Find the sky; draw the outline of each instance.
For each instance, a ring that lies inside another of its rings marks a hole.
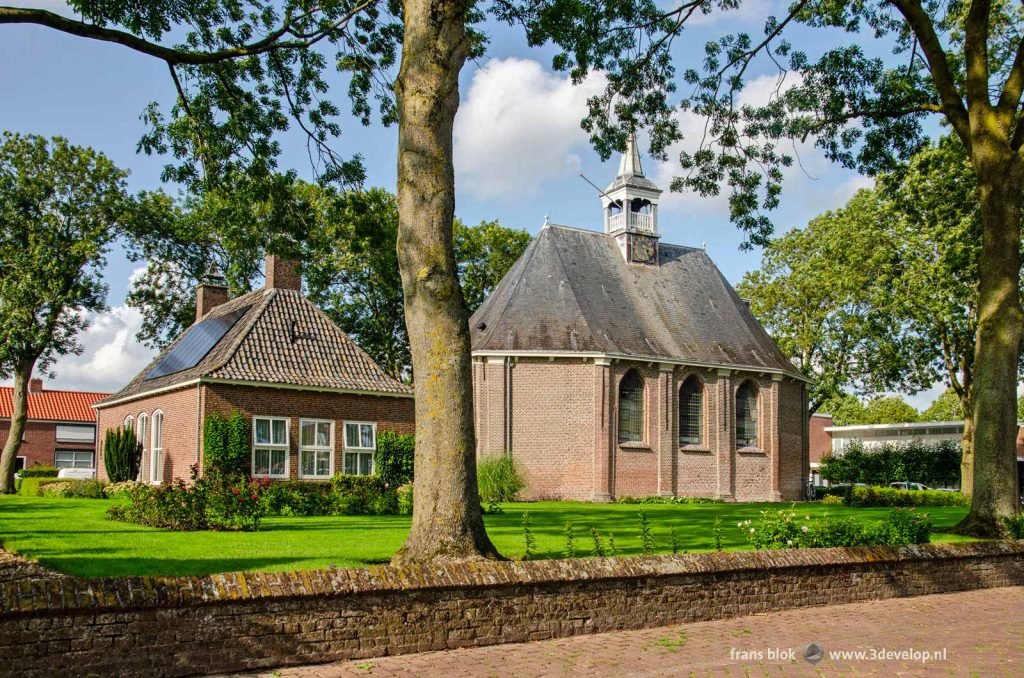
[[[488,22],[484,27],[491,40],[486,56],[465,66],[460,81],[461,102],[455,128],[456,213],[467,224],[489,219],[536,234],[547,216],[550,222],[600,230],[602,209],[596,192],[579,173],[602,187],[616,175],[618,157],[602,163],[580,127],[587,98],[603,87],[600,73],[576,86],[550,66],[553,49],[527,47],[520,30]],[[173,88],[165,65],[120,46],[80,39],[37,26],[0,26],[0,129],[67,138],[73,143],[97,148],[130,173],[131,190],[159,189],[163,159],[136,153],[136,145],[145,128],[139,116],[151,100],[167,107],[173,102]],[[118,249],[110,254],[105,272],[109,310],[95,315],[81,338],[83,353],[59,359],[48,387],[108,391],[118,390],[151,359],[152,353],[133,339],[142,321],[139,312],[123,304],[131,280],[143,267]],[[725,196],[710,198],[665,191],[660,204],[659,225],[664,242],[705,247],[733,285],[759,264],[760,251],[741,251],[742,235],[729,221]],[[787,172],[781,205],[772,215],[778,232],[800,227],[817,214],[843,205],[857,189],[872,185],[869,179],[830,163],[809,143],[794,147],[801,161]],[[363,155],[369,185],[395,190],[397,129],[376,124],[366,127],[343,119],[343,136],[331,146],[342,155]],[[680,67],[699,63],[705,41],[741,29],[757,33],[772,0],[753,0],[722,20],[705,17],[675,44]],[[671,150],[666,164],[643,157],[645,173],[665,189],[678,170],[678,151],[695,147],[700,138],[701,121],[681,115],[684,140]],[[310,179],[314,173],[300,137],[286,135],[281,166]],[[751,70],[742,97],[749,102],[765,101],[777,84],[775,72]],[[830,46],[830,36],[809,31],[795,34],[794,42],[811,54]],[[925,407],[942,389],[936,388],[908,399],[917,407]],[[10,2],[67,12],[62,1]]]

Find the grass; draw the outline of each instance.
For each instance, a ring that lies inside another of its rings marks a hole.
[[[409,528],[410,518],[363,516],[298,518],[266,518],[260,532],[176,532],[107,520],[104,512],[111,502],[104,500],[0,496],[0,541],[4,547],[59,571],[85,577],[117,575],[190,575],[243,570],[275,571],[336,566],[345,567],[385,563],[402,544]],[[521,524],[523,512],[529,512],[539,558],[560,557],[565,546],[564,523],[573,522],[579,556],[592,554],[591,527],[596,527],[606,540],[613,535],[618,555],[637,555],[642,551],[638,505],[540,502],[503,504],[504,513],[485,516],[488,533],[500,552],[510,558],[522,558],[525,548]],[[760,510],[786,508],[784,504],[643,505],[651,526],[658,553],[671,553],[669,534],[673,527],[682,552],[715,551],[713,527],[716,517],[722,521],[721,540],[725,551],[749,548],[742,532],[736,526],[739,521],[758,518]],[[846,517],[878,522],[890,509],[883,508],[854,508],[808,503],[795,506],[799,515]],[[939,533],[933,535],[933,542],[958,541],[966,539],[946,532],[967,513],[964,508],[927,508]]]

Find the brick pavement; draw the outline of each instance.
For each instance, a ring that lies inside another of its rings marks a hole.
[[[846,676],[858,675],[899,676],[931,675],[980,677],[1024,675],[1024,586],[812,608],[645,630],[600,634],[529,643],[416,654],[285,669],[269,674],[289,678],[333,678],[353,676],[481,677],[614,676]],[[901,658],[879,660],[831,655],[835,651],[875,651],[882,649],[946,654],[930,661]],[[826,655],[814,666],[802,657],[807,644],[819,643]],[[794,652],[795,657],[781,659],[768,656],[769,647]]]

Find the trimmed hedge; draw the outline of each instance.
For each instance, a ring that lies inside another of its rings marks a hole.
[[[23,477],[17,480],[16,487],[18,496],[31,497],[36,497],[41,496],[41,489],[43,485],[59,482],[63,482],[54,477]]]
[[[400,434],[389,431],[383,431],[377,434],[377,447],[375,455],[375,473],[383,479],[386,484],[395,488],[414,481],[414,464],[415,438],[413,434]]]
[[[853,441],[838,455],[827,454],[822,460],[819,471],[823,478],[833,483],[874,485],[878,486],[901,481],[919,482],[935,486],[952,486],[960,481],[962,451],[959,443],[948,441],[931,444],[915,439],[905,444],[896,445],[887,443],[878,447],[866,448],[861,441]]]
[[[404,506],[400,501],[408,501],[411,511],[411,483],[400,487],[390,485],[378,476],[362,476],[337,474],[328,482],[306,481],[273,482],[263,491],[262,504],[267,514],[277,516],[387,515],[398,515]],[[409,494],[400,500],[399,489]]]
[[[57,478],[59,471],[59,469],[53,466],[43,465],[36,465],[22,470],[17,474],[22,478]]]
[[[879,506],[884,507],[918,507],[922,506],[943,507],[966,507],[970,505],[970,498],[959,492],[949,492],[933,490],[903,490],[886,487],[871,487],[855,486],[850,493],[847,502],[850,506],[863,507]]]

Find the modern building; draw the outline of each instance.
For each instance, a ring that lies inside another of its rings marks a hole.
[[[59,468],[71,468],[94,469],[96,454],[96,414],[92,407],[93,403],[109,395],[104,393],[45,389],[42,378],[31,378],[28,391],[28,418],[19,454],[16,460],[16,470],[39,465],[55,466]],[[13,387],[0,387],[0,449],[6,442],[10,431],[13,406]]]
[[[660,242],[658,204],[661,190],[645,175],[632,137],[615,179],[602,194],[603,230],[598,232],[547,223],[470,321],[478,456],[511,455],[525,471],[528,497],[607,501],[621,496],[674,495],[703,496],[742,501],[800,499],[807,469],[806,381],[754,317],[703,249]]]
[[[404,433],[414,430],[413,389],[388,375],[301,292],[301,282],[295,262],[267,256],[265,288],[230,300],[222,278],[210,280],[198,288],[196,321],[120,391],[96,403],[100,432],[131,424],[144,444],[141,478],[153,483],[191,478],[193,468],[202,469],[204,422],[214,412],[226,417],[238,410],[250,421],[252,438],[251,475],[257,478],[326,480],[335,473],[370,474],[374,469],[377,432],[387,430]],[[101,450],[100,477],[104,476]]]

